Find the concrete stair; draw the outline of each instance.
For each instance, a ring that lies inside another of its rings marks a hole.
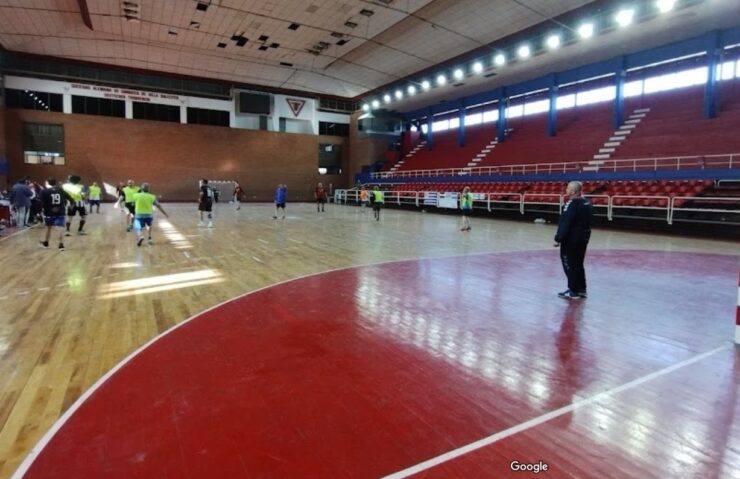
[[[603,144],[598,151],[583,169],[583,171],[598,171],[601,166],[612,156],[621,145],[638,126],[650,111],[650,108],[635,109],[629,116],[627,120]]]

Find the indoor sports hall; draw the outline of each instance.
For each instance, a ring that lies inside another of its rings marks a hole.
[[[0,0],[0,479],[75,478],[740,478],[740,2],[727,0]],[[585,283],[576,289],[566,231],[577,223],[583,236]]]

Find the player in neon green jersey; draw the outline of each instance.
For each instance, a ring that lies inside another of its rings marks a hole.
[[[156,196],[149,192],[150,185],[146,182],[142,184],[139,192],[133,195],[133,200],[135,212],[135,217],[134,222],[137,234],[137,246],[141,246],[144,240],[143,235],[144,228],[146,228],[148,235],[148,243],[152,244],[151,230],[153,219],[154,207],[158,208],[167,218],[168,215],[159,203]]]
[[[88,200],[90,208],[90,214],[94,213],[93,212],[93,206],[97,207],[96,213],[99,214],[100,212],[100,206],[102,190],[99,185],[95,182],[93,182],[88,191]]]
[[[471,229],[470,222],[469,218],[473,210],[473,203],[474,199],[473,195],[469,186],[465,186],[461,195],[460,200],[460,208],[462,212],[462,226],[460,231],[470,231]]]
[[[134,200],[133,198],[135,194],[139,192],[139,187],[134,185],[134,180],[129,179],[126,186],[122,190],[124,198],[124,206],[127,214],[126,219],[126,223],[127,227],[125,231],[130,232],[133,226],[135,213]]]
[[[80,218],[78,229],[78,235],[85,235],[86,233],[83,229],[86,222],[86,209],[84,200],[83,185],[80,183],[81,179],[78,175],[70,175],[67,183],[62,186],[63,190],[71,197],[72,201],[68,203],[69,205],[67,213],[66,229],[65,236],[71,236],[70,230],[72,218],[79,212]]]

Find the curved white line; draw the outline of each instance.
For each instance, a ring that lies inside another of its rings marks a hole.
[[[29,452],[10,479],[22,479],[35,460],[54,436],[91,395],[99,389],[106,381],[143,351],[159,340],[188,323],[207,313],[227,304],[241,299],[264,290],[311,277],[345,270],[397,263],[437,259],[445,259],[491,255],[522,252],[549,251],[549,249],[538,249],[534,250],[517,250],[485,252],[459,255],[437,256],[389,260],[372,263],[348,266],[312,273],[282,281],[253,290],[249,291],[210,307],[184,320],[150,340],[124,358],[83,393],[60,417]]]
[[[311,273],[282,281],[253,290],[249,291],[210,307],[186,319],[155,337],[124,358],[90,387],[71,405],[29,452],[22,463],[11,477],[11,479],[22,479],[37,457],[43,450],[53,437],[85,401],[112,376],[140,353],[157,341],[191,321],[213,310],[230,303],[267,289],[311,277],[345,270],[398,263],[438,259],[446,259],[515,253],[526,253],[550,251],[557,253],[557,248],[543,248],[542,249],[493,251],[459,255],[448,255],[388,260],[377,262],[342,267]],[[718,253],[705,253],[685,251],[675,251],[667,253],[692,254],[705,254],[725,256],[735,256]],[[651,250],[629,249],[631,250],[616,250],[616,252],[655,252]],[[605,252],[614,252],[614,249],[594,249],[594,251]]]

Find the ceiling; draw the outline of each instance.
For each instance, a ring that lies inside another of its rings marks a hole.
[[[0,0],[0,43],[6,50],[283,89],[354,98],[370,93],[383,93],[382,87],[542,23],[556,25],[560,16],[580,7],[595,7],[607,1],[579,0]],[[392,105],[402,111],[495,87],[503,81],[511,82],[605,58],[738,23],[740,0],[701,0],[668,20],[659,17],[638,28],[597,36],[591,42],[571,45],[495,72],[496,77],[469,77],[457,88],[437,89]],[[633,4],[646,4],[655,0],[632,0]]]

